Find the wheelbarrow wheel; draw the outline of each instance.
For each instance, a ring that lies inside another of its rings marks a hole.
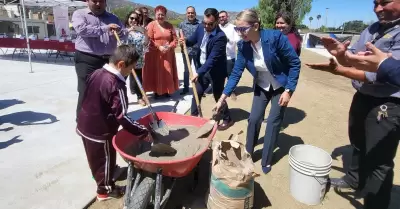
[[[135,191],[133,195],[130,199],[130,203],[128,209],[146,209],[148,204],[150,203],[150,199],[155,189],[155,179],[149,177],[145,177],[139,184]]]

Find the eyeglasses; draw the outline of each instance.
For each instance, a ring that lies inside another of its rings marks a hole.
[[[136,20],[137,22],[138,18],[133,17],[129,17],[130,20]]]
[[[202,21],[202,23],[204,26],[213,27],[215,24],[215,22],[205,23],[207,22]]]
[[[241,33],[246,32],[252,27],[254,26],[246,26],[248,27],[244,26],[246,27],[234,27],[234,30],[237,32],[243,32]]]

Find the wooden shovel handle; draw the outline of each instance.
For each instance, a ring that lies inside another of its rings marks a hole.
[[[187,50],[187,48],[185,42],[182,43],[183,49],[183,50],[185,57],[189,73],[189,76],[192,81],[193,75],[192,68],[190,62],[189,56]],[[193,96],[194,94],[196,104],[198,109],[199,115],[201,117],[203,117],[201,109],[200,101],[198,95],[196,86],[195,82],[191,81],[193,90]],[[180,30],[180,37],[183,38],[184,38],[183,32],[181,28]]]
[[[114,35],[117,41],[117,44],[120,45],[121,45],[121,42],[119,36],[115,30],[113,30]]]

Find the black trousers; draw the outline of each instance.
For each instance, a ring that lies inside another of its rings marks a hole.
[[[76,111],[76,115],[78,116],[79,111],[80,111],[84,96],[85,91],[87,86],[87,81],[90,75],[96,70],[101,68],[109,61],[109,57],[105,56],[98,56],[78,51],[76,51],[75,54],[75,68],[77,76],[78,81],[77,84],[77,90],[79,94],[78,99]]]
[[[139,86],[136,81],[133,75],[133,73],[130,73],[129,77],[130,83],[130,90],[132,94],[137,94],[137,98],[138,100],[143,98],[143,96],[139,87]],[[135,69],[136,75],[137,75],[140,82],[143,83],[142,78],[142,69]]]
[[[357,92],[353,98],[349,114],[349,137],[353,150],[352,159],[349,170],[343,179],[351,186],[366,195],[364,201],[364,209],[386,209],[389,207],[394,174],[393,170],[394,166],[393,160],[395,157],[400,137],[400,99],[396,98],[378,98],[370,96]],[[386,105],[388,117],[382,119],[378,121],[377,117],[382,105]]]
[[[235,63],[235,59],[230,59],[232,60],[227,60],[227,75],[228,79],[231,74],[233,70]]]
[[[216,102],[218,101],[222,94],[224,89],[224,85],[225,77],[221,76],[219,77],[217,76],[213,78],[212,77],[209,73],[208,73],[203,76],[199,76],[198,80],[196,83],[197,92],[199,97],[200,103],[206,89],[211,85],[214,98]],[[196,102],[194,96],[192,100],[191,111],[191,115],[194,116],[198,116],[199,113],[197,107]],[[230,113],[229,114],[229,109],[228,107],[224,109],[222,113],[224,122],[225,121],[227,121],[231,120]]]

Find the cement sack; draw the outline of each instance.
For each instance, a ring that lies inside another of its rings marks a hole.
[[[249,209],[253,207],[254,197],[254,178],[259,175],[254,172],[254,164],[249,153],[247,153],[243,144],[237,141],[238,136],[236,136],[235,140],[227,140],[213,143],[213,155],[211,171],[210,190],[208,195],[207,204],[207,209]]]

